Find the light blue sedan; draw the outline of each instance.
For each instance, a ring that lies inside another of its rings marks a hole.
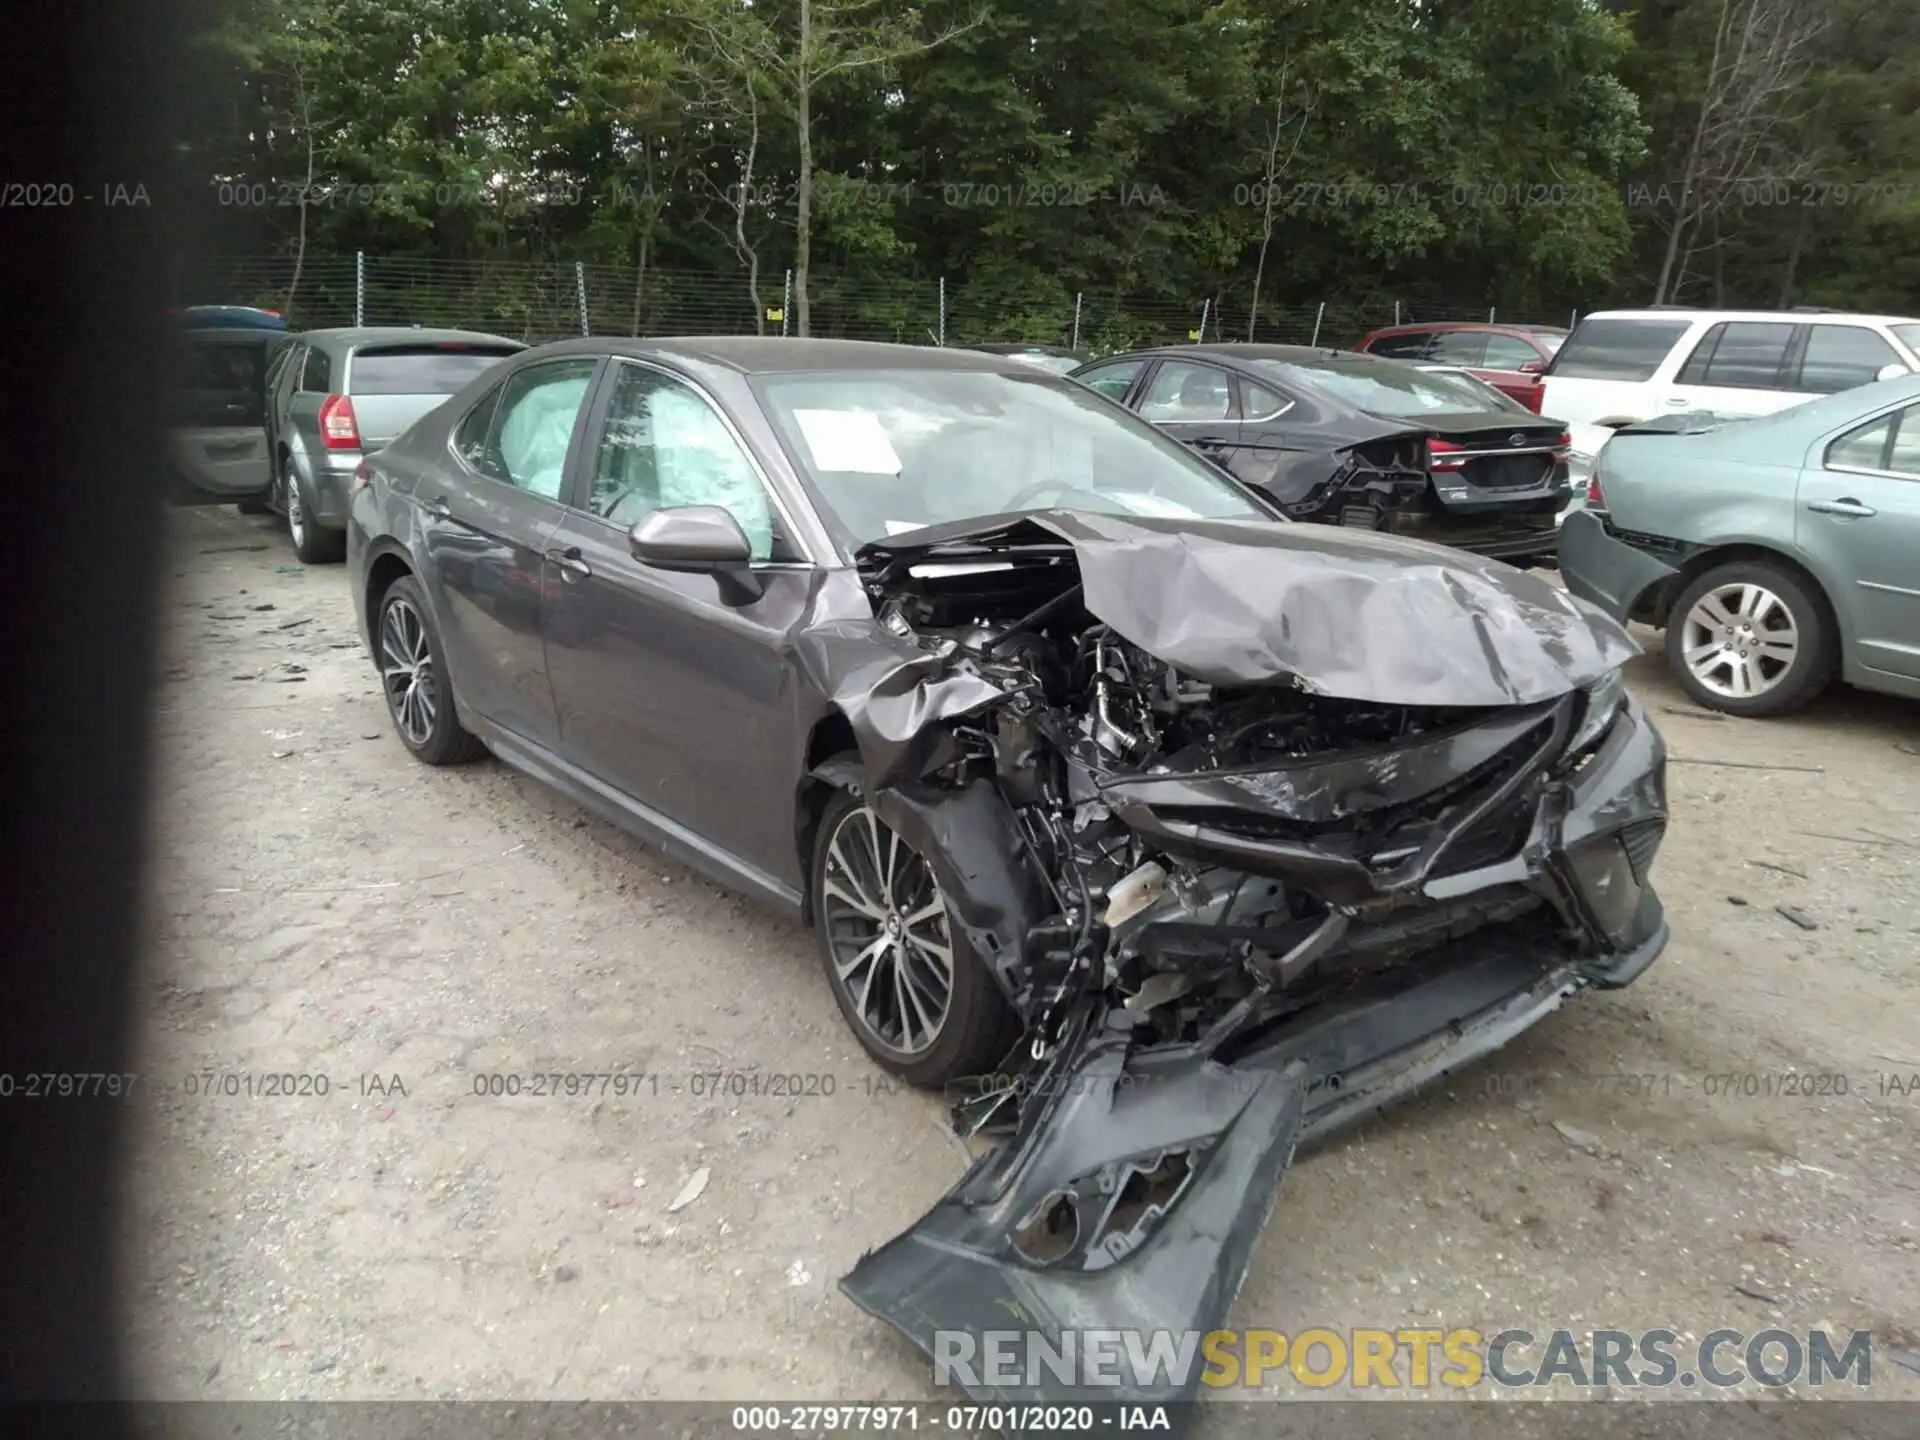
[[[1767,416],[1737,421],[1685,414],[1622,429],[1606,444],[1583,510],[1567,515],[1560,537],[1560,569],[1569,590],[1615,616],[1666,627],[1669,664],[1682,687],[1703,706],[1741,716],[1770,716],[1808,704],[1836,678],[1859,687],[1920,698],[1920,376],[1908,375],[1830,395]]]

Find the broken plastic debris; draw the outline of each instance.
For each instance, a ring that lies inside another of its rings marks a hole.
[[[702,1165],[693,1172],[680,1191],[667,1207],[668,1213],[676,1212],[691,1204],[704,1192],[710,1177],[710,1168]]]

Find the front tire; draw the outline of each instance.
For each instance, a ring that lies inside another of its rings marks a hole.
[[[340,563],[345,557],[345,535],[343,531],[327,530],[311,517],[295,466],[289,460],[282,479],[282,493],[289,536],[296,556],[304,564]]]
[[[1834,622],[1822,596],[1806,579],[1786,567],[1764,561],[1740,561],[1710,569],[1685,588],[1669,613],[1665,639],[1669,668],[1690,698],[1704,707],[1748,719],[1780,715],[1806,706],[1828,687],[1837,668],[1838,640]]]
[[[470,761],[485,753],[483,744],[460,724],[443,658],[444,652],[417,582],[409,576],[397,580],[382,594],[373,626],[375,655],[394,728],[410,753],[428,765],[441,766]]]
[[[817,830],[810,874],[812,908],[827,980],[844,1017],[864,1048],[882,1067],[916,1087],[937,1088],[956,1078],[985,1073],[1006,1054],[1019,1029],[1006,999],[951,918],[937,880],[924,858],[874,813],[861,796],[842,789],[829,802]]]

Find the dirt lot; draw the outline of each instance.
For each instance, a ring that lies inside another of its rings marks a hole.
[[[935,1099],[887,1086],[845,1032],[805,933],[712,887],[493,761],[437,772],[411,761],[394,737],[354,627],[344,569],[298,567],[276,522],[218,510],[180,518],[160,694],[149,960],[124,1267],[132,1352],[145,1394],[171,1398],[914,1398],[935,1395],[925,1361],[832,1288],[860,1252],[912,1222],[966,1163]],[[1630,675],[1671,742],[1674,824],[1656,871],[1675,933],[1666,956],[1629,991],[1580,997],[1504,1053],[1298,1162],[1257,1252],[1233,1322],[1250,1326],[1644,1327],[1873,1330],[1876,1394],[1920,1397],[1920,1345],[1920,752],[1920,707],[1844,692],[1789,723],[1702,717],[1670,685],[1652,634]],[[627,1070],[659,1075],[659,1090],[586,1101],[480,1096],[488,1072]],[[324,1076],[330,1093],[266,1099],[205,1092],[200,1074]],[[820,1077],[807,1098],[698,1093],[714,1071]],[[1830,1079],[1782,1094],[1786,1073]],[[696,1172],[704,1192],[670,1208]]]

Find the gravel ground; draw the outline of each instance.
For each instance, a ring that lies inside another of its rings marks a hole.
[[[123,1262],[130,1346],[142,1393],[163,1399],[934,1397],[924,1360],[832,1289],[861,1252],[911,1223],[967,1163],[935,1099],[889,1086],[844,1031],[805,932],[724,893],[493,761],[438,772],[411,761],[391,733],[338,567],[297,566],[277,521],[219,510],[178,516],[158,724],[151,913]],[[1440,1325],[1482,1328],[1865,1329],[1876,1335],[1875,1395],[1920,1398],[1920,1030],[1914,1025],[1920,872],[1920,706],[1844,691],[1794,720],[1754,724],[1694,712],[1667,678],[1652,633],[1630,679],[1669,737],[1674,823],[1656,871],[1675,934],[1666,956],[1630,990],[1580,997],[1501,1054],[1297,1162],[1257,1251],[1232,1323],[1279,1328]],[[659,1077],[637,1094],[574,1100],[476,1095],[488,1073],[616,1070]],[[802,1096],[710,1093],[709,1072],[801,1076]],[[203,1074],[293,1076],[294,1096],[207,1095]],[[1784,1074],[1833,1078],[1784,1094]]]

